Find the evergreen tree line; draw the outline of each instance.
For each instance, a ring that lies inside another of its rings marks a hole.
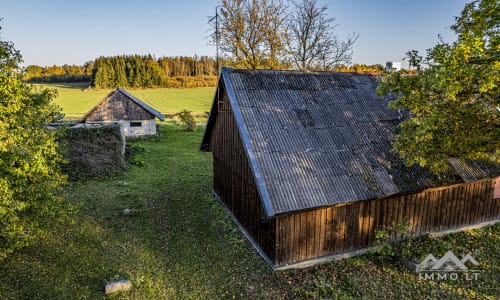
[[[35,65],[28,66],[25,70],[25,80],[32,83],[88,82],[90,86],[96,88],[129,87],[137,88],[142,87],[196,87],[215,86],[217,71],[215,58],[205,56],[194,56],[162,57],[157,59],[150,55],[121,55],[123,56],[100,57],[81,66],[74,65],[52,66],[43,67]]]
[[[134,88],[155,87],[194,87],[215,86],[217,72],[215,59],[206,56],[198,57],[163,57],[156,59],[150,55],[122,55],[124,56],[101,57],[97,58],[94,62],[94,67],[91,76],[91,86],[95,88],[130,87]]]

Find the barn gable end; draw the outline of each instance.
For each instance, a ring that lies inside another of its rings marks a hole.
[[[202,147],[202,151],[211,151],[213,155],[214,183],[214,192],[216,196],[233,216],[254,242],[260,253],[269,261],[274,261],[275,253],[275,219],[268,220],[259,192],[248,155],[236,123],[235,114],[228,97],[228,92],[221,81],[216,92],[216,97],[220,100],[214,101],[211,112],[212,121],[210,125],[211,129],[207,129]]]
[[[89,111],[80,121],[88,123],[95,122],[110,122],[123,121],[123,129],[126,136],[133,136],[152,135],[156,134],[156,127],[155,118],[159,118],[163,122],[164,118],[162,114],[138,99],[123,89],[117,88],[111,92],[98,104]]]
[[[257,246],[276,267],[324,258],[364,249],[373,245],[374,230],[379,227],[405,221],[409,222],[413,233],[418,234],[466,226],[498,219],[500,212],[497,199],[493,196],[494,178],[500,175],[498,168],[489,168],[476,163],[453,160],[445,176],[437,177],[426,169],[416,166],[406,167],[399,157],[390,151],[397,124],[407,115],[387,109],[388,100],[375,96],[376,80],[368,75],[327,72],[305,73],[293,71],[237,70],[223,68],[200,150],[214,152],[214,191]]]

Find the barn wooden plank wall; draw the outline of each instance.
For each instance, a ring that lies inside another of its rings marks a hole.
[[[120,92],[115,92],[112,96],[96,107],[87,117],[86,121],[90,122],[95,121],[109,121],[130,120],[146,120],[153,119],[156,117],[150,113],[128,98]]]
[[[275,261],[276,265],[282,265],[314,258],[366,248],[374,244],[374,230],[383,226],[389,226],[395,223],[409,222],[411,233],[416,235],[470,225],[497,219],[500,214],[500,199],[493,199],[494,179],[428,190],[417,193],[351,203],[276,217],[276,252]]]
[[[267,255],[272,260],[274,260],[275,234],[275,219],[264,220],[265,215],[247,158],[232,114],[228,102],[222,102],[219,107],[218,118],[212,134],[210,147],[213,154],[214,186],[214,191],[249,233],[260,247]]]
[[[485,180],[432,189],[410,194],[401,194],[390,197],[347,203],[281,215],[265,220],[265,214],[248,160],[226,94],[217,104],[217,120],[211,133],[209,149],[213,152],[214,176],[214,191],[234,215],[260,248],[277,267],[293,263],[366,248],[374,244],[374,229],[408,221],[412,235],[446,230],[498,219],[500,215],[500,199],[493,198],[495,180]],[[219,91],[224,89],[219,85]]]

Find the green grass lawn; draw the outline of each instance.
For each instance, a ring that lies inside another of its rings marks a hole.
[[[143,101],[162,113],[166,115],[174,114],[185,109],[192,111],[196,115],[203,115],[209,112],[212,101],[214,96],[215,88],[197,88],[175,89],[127,89],[131,94]],[[80,118],[91,108],[103,99],[113,89],[105,90],[87,90],[87,83],[66,83],[60,84],[40,85],[43,87],[54,88],[58,90],[58,95],[54,102],[61,106],[66,119],[70,120]]]
[[[71,222],[54,223],[38,243],[7,258],[0,266],[0,299],[105,299],[104,286],[108,280],[131,279],[134,288],[131,292],[108,296],[109,299],[353,299],[499,299],[498,280],[500,273],[500,226],[449,235],[418,246],[422,252],[442,256],[448,249],[458,254],[469,251],[480,263],[481,275],[477,281],[460,280],[435,282],[421,279],[397,262],[371,254],[329,263],[306,269],[273,272],[242,235],[212,196],[212,169],[211,154],[198,152],[202,132],[185,132],[171,123],[159,127],[160,137],[129,142],[136,147],[142,147],[146,150],[135,159],[143,162],[143,166],[132,166],[123,174],[112,177],[74,182],[67,187],[67,201],[80,208]],[[122,212],[126,208],[132,209],[132,215],[124,216]]]

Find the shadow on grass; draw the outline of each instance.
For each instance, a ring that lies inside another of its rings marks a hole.
[[[58,299],[103,298],[106,280],[131,279],[134,289],[128,293],[112,295],[111,299],[216,299],[225,298],[248,299],[318,299],[322,298],[339,299],[397,299],[470,298],[474,295],[494,295],[495,277],[487,278],[483,282],[465,283],[423,281],[396,262],[381,262],[377,256],[370,255],[333,262],[307,269],[272,272],[212,197],[212,171],[211,154],[198,152],[202,131],[190,133],[171,124],[160,126],[161,138],[130,141],[144,148],[142,167],[132,167],[124,174],[103,179],[77,182],[68,187],[68,201],[81,207],[74,224],[56,224],[38,245],[28,248],[9,258],[0,268],[0,299]],[[498,253],[499,230],[475,231],[478,236],[462,235],[452,245],[462,244],[465,249],[483,249],[483,254],[475,256],[488,268],[498,275],[498,255],[490,258],[490,253]],[[129,209],[129,214],[124,215],[123,209]]]

